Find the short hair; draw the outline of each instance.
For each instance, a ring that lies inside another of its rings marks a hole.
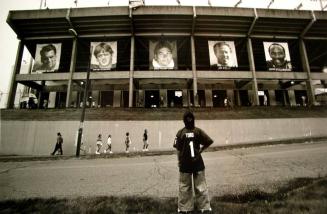
[[[171,44],[167,41],[165,40],[161,40],[163,41],[159,41],[156,45],[154,49],[154,54],[158,54],[157,53],[160,49],[166,47],[164,48],[168,48],[172,53],[172,48]]]
[[[55,55],[57,53],[56,48],[53,44],[49,44],[44,46],[43,46],[40,51],[41,61],[43,62],[45,59],[45,55],[47,52],[54,51]]]
[[[223,46],[227,46],[229,49],[231,53],[232,51],[232,49],[229,44],[223,41],[224,42],[218,42],[214,44],[213,49],[216,54],[216,48],[219,48]]]
[[[269,46],[268,50],[269,54],[270,54],[272,47],[273,46],[277,46],[281,47],[284,53],[285,53],[285,49],[284,48],[281,44],[277,43],[273,43]]]
[[[93,53],[96,58],[98,54],[103,50],[106,52],[109,52],[112,56],[113,52],[113,51],[110,45],[104,42],[102,42],[97,45],[96,46]]]
[[[126,132],[126,136],[129,136],[129,132]]]
[[[59,136],[61,136],[61,133],[59,132],[56,134]]]

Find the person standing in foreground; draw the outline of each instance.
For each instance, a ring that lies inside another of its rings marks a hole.
[[[177,150],[179,170],[180,174],[179,179],[178,210],[179,213],[185,213],[194,211],[194,204],[196,204],[196,209],[203,213],[210,213],[211,209],[207,185],[205,178],[205,168],[201,153],[213,143],[213,141],[204,131],[199,128],[195,127],[195,119],[193,113],[187,110],[184,115],[183,119],[185,127],[178,131],[175,139],[174,146]],[[193,198],[193,187],[195,192],[195,198]],[[193,178],[193,184],[192,181],[192,176]]]
[[[56,150],[60,150],[60,154],[63,155],[62,145],[63,143],[63,139],[60,132],[58,132],[57,135],[57,139],[54,151],[50,154],[53,155],[58,151]]]

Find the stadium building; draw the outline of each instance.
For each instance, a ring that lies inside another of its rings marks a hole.
[[[140,108],[173,109],[188,107],[202,109],[231,106],[301,106],[322,106],[327,104],[327,13],[323,11],[312,11],[236,8],[176,6],[142,6],[137,8],[121,7],[51,9],[20,11],[10,11],[7,21],[20,39],[8,101],[8,109],[14,108],[81,109],[84,105],[88,108],[98,110],[128,108],[130,112],[137,112]],[[33,60],[25,67],[22,59],[25,49],[32,55]],[[45,150],[41,152],[34,151],[25,153],[43,154]],[[71,136],[72,140],[77,128],[71,128],[74,132]],[[323,131],[315,134],[321,136]],[[280,132],[271,133],[276,136]],[[290,139],[295,136],[285,136]],[[167,125],[158,125],[163,128]],[[175,133],[176,129],[169,131]]]

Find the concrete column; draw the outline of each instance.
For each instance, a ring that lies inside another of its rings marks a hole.
[[[51,92],[49,93],[48,108],[55,108],[56,94],[56,92]]]
[[[7,108],[14,108],[14,105],[17,88],[17,83],[15,79],[17,73],[18,74],[19,74],[21,66],[22,59],[24,47],[24,42],[22,41],[20,41],[18,45],[15,62],[14,69],[13,67],[11,81],[9,92],[8,95]]]
[[[269,95],[269,100],[270,106],[276,106],[277,104],[276,103],[276,99],[275,90],[270,90],[268,91]]]
[[[210,89],[206,89],[208,90],[205,90],[206,107],[213,107],[212,91],[211,89]]]
[[[45,81],[43,79],[41,82],[42,89],[39,91],[38,89],[39,94],[38,92],[38,108],[42,108],[43,103],[41,103],[41,99],[45,100],[44,99],[43,96],[44,92],[43,91],[45,85]]]
[[[259,100],[258,93],[258,89],[256,75],[254,59],[253,54],[252,43],[251,38],[248,38],[247,41],[247,49],[249,61],[250,69],[252,73],[252,78],[253,82],[252,86],[253,88],[252,99],[253,105],[260,105]]]
[[[188,107],[188,90],[187,89],[183,89],[182,92],[183,106],[184,107]]]
[[[92,91],[92,100],[91,107],[93,107],[93,103],[93,101],[95,105],[94,106],[97,107],[98,107],[99,103],[99,94],[100,92],[96,90],[97,91]]]
[[[130,58],[130,65],[129,82],[129,105],[127,106],[132,107],[133,107],[133,88],[134,90],[133,81],[134,64],[134,52],[135,40],[134,36],[131,37],[131,41]]]
[[[70,107],[72,92],[72,87],[73,83],[72,80],[73,76],[73,72],[75,71],[76,60],[77,50],[77,38],[74,38],[73,41],[71,57],[70,67],[68,83],[67,92],[66,104],[66,108]],[[88,69],[90,69],[89,67]]]
[[[193,81],[193,85],[194,107],[199,106],[198,101],[198,95],[197,90],[198,92],[197,85],[197,76],[196,65],[195,50],[195,46],[194,37],[192,34],[191,39],[191,51],[192,65]]]
[[[256,105],[255,104],[254,100],[253,99],[255,95],[252,90],[248,90],[248,95],[250,100],[249,100],[252,106]],[[259,104],[260,106],[260,101]]]
[[[294,90],[289,90],[287,91],[288,93],[290,105],[291,106],[296,106],[296,103],[295,94]]]
[[[238,98],[238,100],[235,100],[234,97],[234,90],[227,90],[226,94],[227,92],[227,97],[229,97],[231,101],[233,106],[237,105],[238,103],[238,106],[240,102],[239,101],[239,96],[237,96]]]
[[[160,89],[160,99],[163,99],[163,105],[160,104],[160,107],[167,107],[167,102],[168,104],[167,99],[167,90],[165,89]],[[184,100],[184,97],[183,98]]]
[[[113,105],[113,107],[120,107],[121,101],[122,91],[118,90],[114,90]]]
[[[316,102],[315,101],[314,89],[311,77],[311,74],[310,67],[307,55],[305,44],[302,38],[299,40],[300,44],[300,53],[302,64],[303,69],[307,74],[307,78],[306,82],[308,101],[308,106],[315,105]]]
[[[145,95],[144,90],[139,90],[139,105],[137,106],[142,107],[146,106],[145,105],[145,96],[144,98]]]
[[[71,94],[71,101],[69,107],[73,107],[74,108],[74,107],[78,107],[79,105],[79,103],[77,103],[78,97],[78,92],[76,91],[72,91]],[[74,103],[74,105],[72,106],[71,103]]]

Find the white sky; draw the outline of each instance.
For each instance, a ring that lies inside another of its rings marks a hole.
[[[18,10],[39,9],[40,7],[41,0],[1,0],[0,3],[0,64],[1,69],[0,72],[0,92],[4,93],[0,101],[0,108],[3,108],[6,101],[12,74],[12,70],[14,63],[18,45],[18,41],[14,32],[6,22],[7,16],[9,10]],[[295,9],[301,2],[303,6],[302,6],[301,10],[321,10],[321,6],[320,1],[322,2],[323,6],[327,5],[327,0],[275,0],[271,5],[270,8],[275,9]],[[108,1],[110,6],[128,6],[128,0],[78,0],[78,7],[103,6],[108,6]],[[73,0],[46,0],[46,7],[49,7],[50,9],[76,7]],[[262,8],[267,8],[271,0],[243,0],[239,7]],[[232,7],[240,0],[210,0],[212,6],[219,6]],[[165,5],[178,5],[176,0],[145,0],[146,5]],[[191,5],[208,6],[208,0],[180,0],[181,5]],[[22,58],[29,62],[29,58],[27,55]]]

